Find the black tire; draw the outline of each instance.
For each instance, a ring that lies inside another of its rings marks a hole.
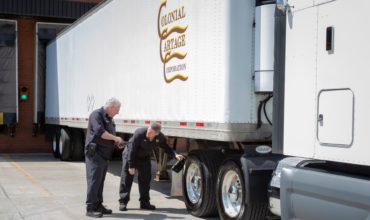
[[[217,175],[219,167],[223,159],[223,155],[220,151],[204,150],[197,150],[190,153],[186,161],[185,165],[185,169],[182,182],[183,187],[184,197],[186,207],[190,212],[193,215],[198,217],[213,216],[217,215],[216,196],[215,192],[216,188]],[[191,187],[196,184],[190,184],[190,182],[194,182],[194,175],[192,179],[190,173],[188,177],[189,168],[191,169],[190,172],[194,167],[198,167],[199,173],[200,178],[201,176],[201,183],[196,186],[202,186],[197,200],[193,198],[192,193],[196,187]]]
[[[255,204],[251,203],[249,205],[245,197],[247,194],[245,185],[244,181],[244,177],[239,165],[233,161],[229,161],[222,165],[218,174],[217,183],[217,206],[220,218],[222,219],[233,220],[245,219],[246,220],[262,220],[267,219],[268,211],[268,203],[259,204]],[[238,183],[240,187],[238,191],[239,192],[237,197],[240,203],[240,208],[234,209],[228,209],[228,211],[225,210],[225,204],[229,204],[227,196],[223,196],[223,191],[230,190],[227,186],[228,180],[224,178],[234,177],[232,176],[236,174],[237,178],[234,178]],[[222,190],[223,187],[226,187],[226,189]]]
[[[74,129],[71,131],[72,137],[73,146],[72,155],[72,160],[78,161],[83,159],[84,155],[84,134],[82,130],[78,129]]]
[[[72,141],[70,133],[67,130],[63,128],[61,129],[60,130],[60,134],[59,149],[60,159],[63,161],[67,161],[71,159],[72,153]]]
[[[53,155],[55,158],[59,158],[60,157],[59,148],[59,142],[60,134],[58,129],[56,129],[52,136],[52,147]]]

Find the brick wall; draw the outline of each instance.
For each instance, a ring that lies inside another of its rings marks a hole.
[[[15,137],[12,137],[1,134],[0,137],[0,153],[22,153],[45,152],[51,152],[50,143],[46,142],[44,135],[39,135],[36,137],[32,136],[33,115],[34,103],[34,67],[35,61],[34,57],[35,49],[35,20],[31,19],[18,19],[18,72],[18,81],[20,86],[22,85],[29,88],[30,94],[27,101],[19,103],[19,120]]]

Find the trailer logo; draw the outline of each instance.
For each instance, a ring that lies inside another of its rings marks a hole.
[[[159,9],[157,25],[159,38],[160,38],[160,56],[163,66],[164,80],[169,83],[176,79],[184,81],[188,79],[188,77],[185,59],[187,55],[186,48],[186,35],[185,33],[188,28],[188,25],[184,23],[186,17],[185,8],[184,6],[176,7],[170,10],[166,10],[167,6],[167,0],[164,0],[161,4]]]

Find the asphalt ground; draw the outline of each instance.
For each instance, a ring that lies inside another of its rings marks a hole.
[[[53,220],[84,219],[91,219],[85,216],[86,181],[85,166],[84,162],[63,162],[56,159],[50,154],[0,154],[0,219],[35,219],[39,220],[48,219]],[[128,205],[128,212],[120,212],[118,209],[118,194],[121,166],[121,160],[110,161],[109,170],[106,177],[104,191],[104,204],[113,210],[113,214],[104,216],[103,219],[154,219],[158,220],[165,219],[199,219],[189,214],[186,209],[181,197],[170,197],[171,186],[171,182],[160,182],[152,181],[150,194],[152,203],[158,208],[154,211],[144,211],[139,208],[139,196],[137,182],[137,176],[133,185],[131,195],[131,200]],[[153,174],[156,172],[155,163],[153,163]]]

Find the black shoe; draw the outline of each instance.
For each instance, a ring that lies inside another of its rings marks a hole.
[[[112,214],[112,210],[111,209],[107,209],[105,206],[101,205],[100,208],[101,213],[104,214],[108,214],[108,215]]]
[[[120,203],[119,208],[120,211],[127,211],[127,205],[123,203]]]
[[[86,216],[91,217],[97,218],[101,218],[103,215],[101,211],[93,210],[87,210],[86,212]]]
[[[156,207],[148,202],[146,203],[141,203],[140,207],[141,209],[150,210],[155,210],[156,208]]]

